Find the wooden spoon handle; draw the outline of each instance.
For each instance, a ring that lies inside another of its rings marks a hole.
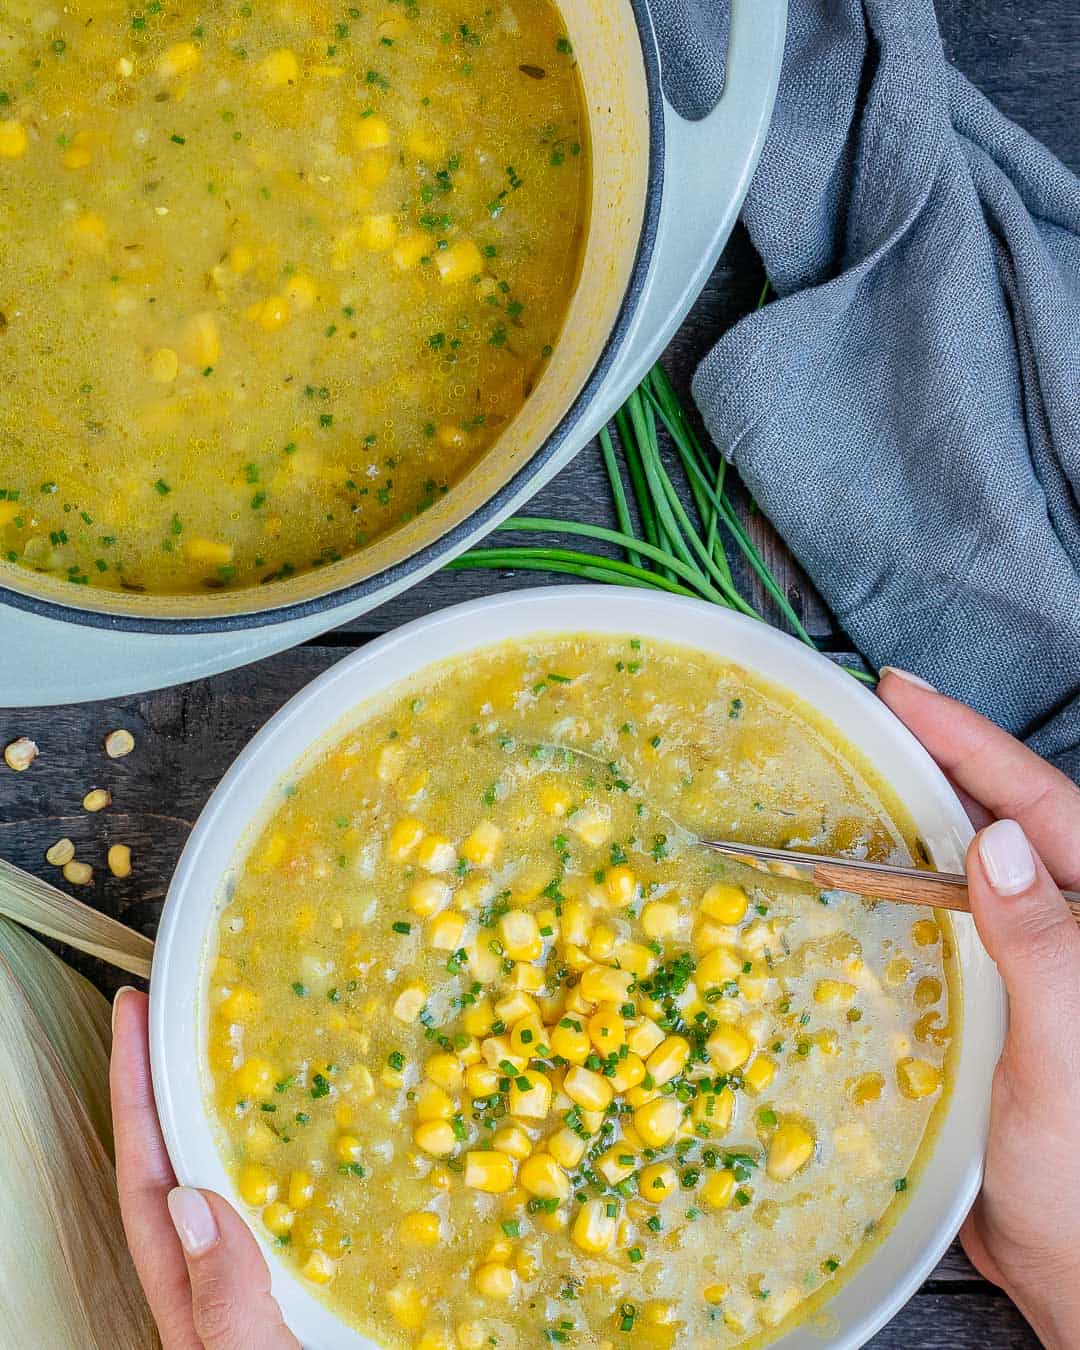
[[[935,907],[960,912],[971,912],[967,886],[961,881],[944,880],[931,872],[915,875],[891,875],[887,872],[860,868],[857,863],[815,863],[813,881],[824,889],[836,889],[890,901]],[[1080,894],[1064,892],[1066,901],[1076,921],[1080,925]]]

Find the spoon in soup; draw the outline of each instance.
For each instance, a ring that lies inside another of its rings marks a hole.
[[[833,889],[873,899],[971,913],[967,881],[964,875],[883,863],[847,859],[748,844],[738,841],[709,839],[698,835],[673,819],[668,811],[654,803],[653,809],[670,821],[683,835],[735,862],[771,876],[799,881],[823,889]],[[543,748],[603,764],[609,773],[615,773],[616,765],[595,753],[554,743],[546,743]],[[1080,893],[1065,891],[1064,895],[1076,921],[1080,925]]]

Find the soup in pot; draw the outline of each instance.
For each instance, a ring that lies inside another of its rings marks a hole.
[[[589,174],[584,105],[572,47],[550,0],[455,4],[448,0],[384,0],[359,6],[316,0],[232,3],[0,0],[0,559],[86,585],[155,593],[190,593],[270,582],[341,559],[432,506],[493,443],[527,400],[557,339],[577,278],[587,219]]]

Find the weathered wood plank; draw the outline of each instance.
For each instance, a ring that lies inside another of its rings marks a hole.
[[[981,1285],[977,1294],[959,1293],[942,1294],[925,1291],[915,1296],[887,1326],[866,1344],[873,1350],[1038,1350],[1040,1343],[1008,1299],[987,1285]]]

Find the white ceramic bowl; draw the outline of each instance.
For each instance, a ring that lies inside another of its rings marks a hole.
[[[206,1111],[204,957],[225,879],[253,822],[264,815],[269,792],[315,744],[356,718],[357,706],[425,666],[501,640],[562,632],[629,633],[691,646],[732,661],[798,695],[827,717],[893,786],[941,869],[960,870],[971,828],[950,786],[919,744],[873,695],[826,659],[763,624],[698,601],[597,586],[557,587],[494,597],[447,609],[399,629],[340,662],[297,694],[250,742],[212,795],[187,844],[172,881],[156,946],[151,983],[150,1035],[155,1095],[169,1152],[179,1181],[236,1198]],[[803,1325],[776,1342],[776,1350],[821,1350],[823,1340],[836,1350],[854,1350],[872,1336],[918,1288],[953,1239],[979,1187],[992,1075],[1005,1031],[1005,998],[999,978],[967,918],[955,923],[966,1010],[952,1096],[930,1159],[894,1229],[828,1305],[827,1325]],[[290,1326],[309,1350],[372,1350],[373,1343],[339,1321],[272,1252],[256,1228],[271,1265],[274,1291]]]

